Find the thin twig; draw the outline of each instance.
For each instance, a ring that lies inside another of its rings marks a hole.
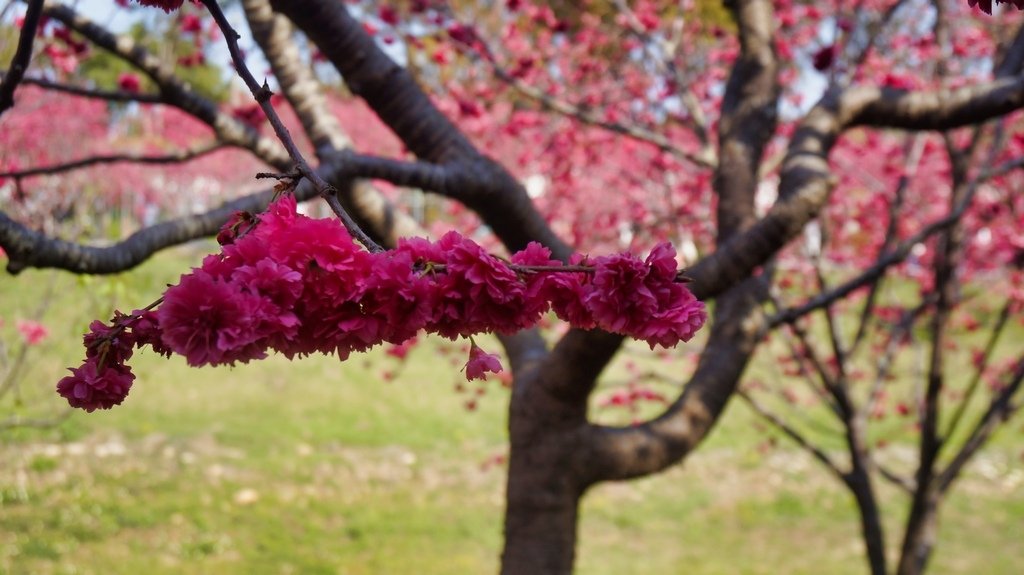
[[[152,164],[156,165],[182,163],[190,161],[227,147],[224,142],[212,142],[196,148],[169,154],[156,155],[116,154],[93,156],[63,163],[12,171],[0,172],[0,178],[22,178],[43,175],[53,175],[97,165],[128,162],[142,164]]]
[[[949,214],[927,225],[888,253],[881,255],[872,266],[866,269],[859,275],[829,291],[818,295],[799,306],[782,310],[768,320],[767,325],[772,328],[782,324],[791,324],[801,317],[815,310],[833,303],[880,277],[890,267],[903,261],[910,253],[913,247],[934,234],[944,230],[957,223],[968,207],[978,186],[972,184],[963,198]]]
[[[337,190],[321,178],[308,164],[270,102],[272,93],[265,81],[261,86],[249,70],[245,62],[244,57],[238,45],[239,34],[232,27],[215,0],[202,0],[223,33],[236,71],[242,79],[265,114],[279,139],[286,149],[302,176],[310,181],[340,219],[350,234],[372,252],[381,252],[385,250],[367,235],[344,209],[337,197]]]
[[[944,493],[952,484],[970,458],[982,447],[1001,422],[1011,416],[1020,405],[1012,402],[1016,393],[1020,391],[1024,377],[1024,357],[1020,357],[1008,383],[991,402],[986,412],[976,424],[969,437],[944,471],[940,473],[937,481],[939,491]]]
[[[980,362],[976,366],[975,371],[962,400],[957,407],[957,409],[948,424],[945,432],[942,436],[944,440],[949,440],[955,432],[967,408],[978,388],[981,380],[997,344],[1009,320],[1012,301],[1008,298],[1003,307],[986,343]]]
[[[116,90],[106,90],[94,89],[57,82],[42,78],[26,77],[21,80],[21,84],[37,86],[49,90],[70,94],[87,98],[116,102],[134,102],[152,104],[158,104],[164,101],[159,94],[147,94]],[[0,76],[8,77],[7,71],[1,71]]]
[[[871,463],[879,473],[880,476],[895,486],[901,489],[904,493],[912,494],[916,487],[913,480],[900,475],[875,461]]]
[[[58,425],[64,421],[73,413],[74,409],[68,408],[56,416],[50,418],[22,419],[18,416],[12,416],[0,422],[0,431],[8,430],[18,428],[27,428],[46,429],[54,427]]]
[[[755,400],[749,393],[741,389],[736,392],[741,399],[745,401],[758,416],[770,423],[800,446],[807,451],[840,479],[844,479],[846,474],[821,448],[814,444],[802,434]]]

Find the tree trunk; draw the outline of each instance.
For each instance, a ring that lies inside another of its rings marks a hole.
[[[537,457],[535,451],[528,448],[513,449],[508,476],[504,533],[505,537],[501,573],[505,575],[564,575],[572,573],[575,556],[578,507],[581,492],[566,475],[562,466],[546,457]]]
[[[544,376],[530,369],[526,374],[518,374],[510,406],[510,450],[504,530],[505,546],[502,555],[501,575],[566,575],[572,572],[575,554],[579,500],[586,488],[580,460],[582,430],[585,425],[585,403],[553,397],[538,380]]]
[[[884,535],[879,511],[872,487],[870,483],[870,477],[861,470],[851,475],[847,482],[856,500],[859,511],[862,537],[866,546],[866,553],[871,575],[886,575],[887,571],[885,554]]]
[[[934,547],[937,524],[938,497],[932,489],[927,489],[923,497],[915,497],[907,523],[908,527],[902,546],[897,575],[920,575],[924,573]]]

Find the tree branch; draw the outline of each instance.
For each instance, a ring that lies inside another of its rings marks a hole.
[[[987,441],[998,427],[1000,423],[1010,416],[1015,410],[1012,400],[1021,389],[1024,378],[1024,356],[1018,362],[1007,384],[990,403],[989,407],[974,427],[970,436],[945,469],[939,475],[937,482],[937,488],[940,493],[945,493],[962,471],[965,465],[973,456]]]
[[[256,101],[265,114],[275,133],[295,165],[296,169],[301,176],[311,182],[339,218],[351,236],[373,253],[385,250],[365,233],[341,205],[337,197],[337,190],[325,182],[309,165],[291,137],[290,132],[280,119],[270,100],[272,94],[265,80],[262,86],[258,83],[247,66],[237,42],[240,36],[231,26],[215,0],[201,0],[210,12],[223,34],[236,71],[248,88]]]
[[[840,480],[845,481],[846,474],[821,448],[814,444],[802,434],[753,398],[750,394],[741,389],[736,393],[755,413],[787,436],[821,463]]]
[[[134,102],[150,104],[156,104],[163,103],[161,96],[156,94],[145,94],[119,91],[92,89],[48,80],[41,78],[26,77],[22,79],[21,83],[27,85],[34,85],[48,90],[70,94],[82,97],[113,102]],[[5,78],[8,72],[0,72]]]
[[[418,158],[427,162],[449,166],[452,170],[451,190],[459,192],[450,195],[477,213],[511,251],[521,250],[531,241],[537,241],[551,248],[556,257],[566,260],[571,252],[570,247],[557,237],[533,205],[521,184],[495,161],[479,153],[462,133],[436,107],[419,87],[410,73],[393,62],[348,12],[345,5],[331,0],[271,0],[274,9],[287,17],[307,35],[338,70],[353,93],[363,98],[380,118]]]
[[[148,76],[158,87],[162,101],[192,115],[212,128],[219,139],[228,144],[247,149],[260,159],[281,172],[289,171],[292,161],[282,147],[272,140],[262,137],[255,131],[236,119],[220,111],[214,103],[197,94],[174,74],[173,69],[165,65],[143,47],[127,36],[117,36],[65,5],[47,5],[44,14],[55,19],[100,47],[135,67]]]
[[[14,92],[21,81],[30,63],[34,39],[41,19],[44,0],[28,0],[28,6],[22,26],[16,51],[8,68],[8,72],[0,83],[0,116],[14,105]]]
[[[268,61],[285,97],[301,122],[319,156],[327,152],[351,147],[351,141],[327,106],[327,101],[309,68],[303,64],[297,45],[293,40],[293,28],[287,19],[274,13],[268,0],[243,0],[242,4],[254,39],[262,50]]]
[[[174,164],[187,162],[225,148],[226,144],[219,142],[211,142],[198,147],[167,154],[155,155],[145,155],[125,153],[119,154],[97,155],[62,163],[19,170],[0,172],[0,178],[23,178],[42,175],[53,175],[97,165],[116,163],[132,163],[158,165]]]
[[[266,190],[232,200],[213,210],[168,221],[138,231],[121,241],[105,247],[90,246],[54,238],[27,228],[0,211],[0,245],[8,254],[7,272],[16,274],[29,267],[62,269],[76,273],[95,274],[111,274],[131,269],[162,249],[215,234],[235,211],[259,212],[264,210],[274,196],[273,190]],[[301,182],[295,190],[296,199],[303,202],[317,196],[317,191],[309,182]],[[324,165],[319,168],[323,177],[329,180],[335,179],[338,169],[337,165]]]

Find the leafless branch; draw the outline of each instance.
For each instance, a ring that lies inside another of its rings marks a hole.
[[[212,142],[198,147],[169,154],[153,155],[129,154],[130,153],[119,154],[97,155],[62,163],[4,172],[0,172],[0,178],[23,178],[42,175],[53,175],[97,165],[116,163],[131,163],[157,165],[163,165],[187,162],[225,148],[226,144],[219,142]]]
[[[940,473],[937,482],[940,493],[946,492],[961,472],[964,466],[985,443],[1004,420],[1014,413],[1017,406],[1012,401],[1021,388],[1024,377],[1024,356],[1017,363],[1006,384],[991,401],[989,407],[976,424],[967,440],[944,470]]]
[[[149,104],[156,104],[163,103],[161,96],[156,94],[146,94],[123,91],[103,90],[87,88],[53,81],[41,78],[25,77],[20,83],[27,85],[34,85],[52,91],[65,93],[88,98],[114,102],[135,102]],[[0,75],[6,76],[6,72],[0,72]]]
[[[991,358],[1011,315],[1012,300],[1008,299],[1001,309],[996,321],[991,330],[987,341],[983,349],[980,361],[975,365],[974,372],[962,399],[948,424],[945,432],[941,435],[946,440],[950,439],[957,430],[958,426],[977,390]]]
[[[787,436],[821,463],[840,480],[844,480],[846,473],[832,460],[830,456],[806,437],[755,399],[747,391],[740,389],[737,394],[752,410],[764,420],[771,424]]]
[[[220,141],[248,150],[261,160],[282,172],[288,172],[291,166],[291,159],[278,143],[270,139],[261,137],[255,130],[218,109],[217,105],[193,91],[188,84],[177,77],[174,70],[128,36],[113,34],[63,3],[46,6],[44,14],[55,19],[93,43],[141,71],[157,86],[162,101],[191,115],[212,128]]]

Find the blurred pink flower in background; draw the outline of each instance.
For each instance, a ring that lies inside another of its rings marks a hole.
[[[21,334],[25,341],[29,345],[36,345],[42,342],[48,337],[49,333],[48,329],[40,323],[33,320],[17,320],[16,325],[17,329]]]

